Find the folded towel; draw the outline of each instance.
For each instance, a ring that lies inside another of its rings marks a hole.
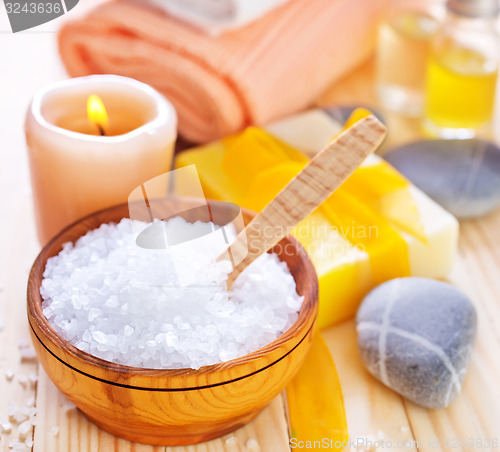
[[[153,4],[167,12],[198,27],[207,32],[213,35],[217,35],[228,30],[240,27],[253,21],[262,16],[269,11],[289,0],[141,0]]]
[[[386,0],[292,0],[245,27],[216,37],[211,37],[155,9],[124,1],[112,1],[100,5],[85,18],[66,24],[59,33],[59,47],[63,62],[72,77],[99,73],[113,73],[132,77],[150,84],[164,94],[176,107],[179,118],[179,133],[188,140],[195,142],[205,142],[234,132],[252,124],[262,124],[300,110],[311,104],[331,82],[340,77],[367,57],[372,49],[378,14]]]

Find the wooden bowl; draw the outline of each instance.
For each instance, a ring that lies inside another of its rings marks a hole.
[[[318,307],[318,285],[316,273],[306,253],[295,239],[288,235],[275,249],[281,260],[286,262],[295,280],[298,294],[305,297],[296,322],[276,340],[256,351],[240,358],[196,370],[190,369],[165,370],[137,368],[111,363],[81,351],[60,337],[51,327],[43,314],[40,288],[47,259],[58,254],[65,242],[73,242],[90,230],[104,223],[117,222],[129,215],[128,205],[120,205],[96,213],[76,222],[61,232],[44,247],[34,263],[29,277],[27,297],[28,316],[33,342],[40,362],[53,382],[90,420],[111,433],[129,440],[156,445],[183,445],[203,442],[226,434],[248,423],[275,397],[283,390],[300,366],[309,348]],[[180,199],[167,202],[188,221],[196,221],[197,209],[193,209],[193,200]],[[226,203],[209,202],[216,223],[223,224],[225,215],[231,215]],[[248,222],[253,217],[249,211],[243,211],[244,221]]]

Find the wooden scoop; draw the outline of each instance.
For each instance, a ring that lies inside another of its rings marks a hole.
[[[238,235],[235,240],[223,254],[217,260],[227,259],[229,254],[233,262],[239,262],[228,276],[227,286],[229,291],[240,273],[259,256],[269,250],[288,234],[290,230],[311,213],[330,196],[365,159],[372,152],[379,146],[386,134],[386,127],[372,115],[362,119],[334,139],[311,160],[298,175],[287,184],[278,194]]]

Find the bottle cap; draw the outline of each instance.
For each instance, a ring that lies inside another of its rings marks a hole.
[[[489,18],[497,16],[499,13],[499,4],[498,0],[447,0],[447,8],[457,14],[473,18]]]

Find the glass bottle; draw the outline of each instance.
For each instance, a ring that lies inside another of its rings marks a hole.
[[[431,0],[407,0],[392,3],[379,27],[378,32],[376,60],[376,90],[382,105],[391,110],[411,116],[422,116],[426,64],[431,44],[431,39],[440,26],[438,20],[441,10],[441,5]]]
[[[499,5],[497,0],[447,0],[447,17],[435,38],[427,66],[425,106],[423,124],[425,131],[430,135],[450,139],[457,138],[462,139],[489,134],[493,116],[498,71],[499,43],[496,31],[496,21]]]

